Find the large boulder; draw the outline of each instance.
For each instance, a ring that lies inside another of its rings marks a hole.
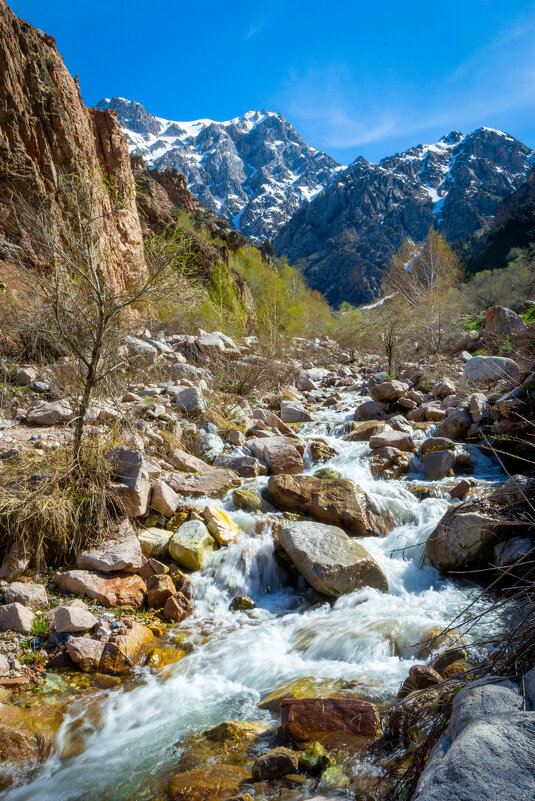
[[[368,532],[368,522],[366,512],[367,499],[365,493],[361,490],[349,479],[324,479],[311,476],[300,476],[280,475],[271,477],[268,482],[268,491],[276,506],[284,510],[309,515],[320,522],[339,526],[346,531],[359,536],[365,536]]]
[[[193,413],[199,413],[205,411],[206,407],[206,402],[203,395],[202,390],[197,387],[186,387],[178,391],[174,396],[173,404],[183,411]]]
[[[466,408],[458,407],[450,410],[449,414],[440,424],[437,428],[434,434],[434,438],[459,439],[464,439],[467,435],[472,425],[472,418]]]
[[[313,419],[311,415],[301,406],[296,403],[289,403],[281,408],[280,419],[285,423],[296,423],[311,422]]]
[[[48,601],[48,597],[44,585],[27,582],[12,582],[6,589],[4,596],[4,600],[6,604],[17,603],[36,609],[47,607]]]
[[[358,423],[354,422],[351,431],[342,438],[345,440],[355,442],[361,442],[368,441],[373,436],[383,432],[389,428],[384,421],[370,420]]]
[[[483,514],[475,512],[459,512],[454,509],[446,513],[428,539],[426,545],[426,553],[432,564],[444,571],[454,571],[477,565],[489,559],[495,546],[501,539],[497,532],[497,528],[492,519]]]
[[[373,401],[382,402],[390,402],[399,399],[407,390],[407,385],[397,380],[391,380],[370,386],[370,394]]]
[[[518,314],[511,309],[503,306],[495,306],[487,309],[485,320],[484,334],[489,334],[500,337],[522,330],[526,328],[526,324]]]
[[[27,420],[29,424],[44,426],[50,426],[70,422],[73,417],[73,411],[68,402],[64,400],[47,402],[40,402],[34,406],[28,411]]]
[[[380,717],[377,707],[372,703],[352,698],[305,698],[301,699],[283,699],[281,703],[281,734],[302,748],[314,741],[333,748],[344,747],[353,750],[359,750],[378,738],[380,731]]]
[[[410,452],[415,450],[414,442],[410,433],[389,429],[370,437],[369,443],[371,450],[386,447],[392,447],[402,451]]]
[[[497,683],[474,682],[463,689],[454,697],[449,726],[431,753],[430,758],[417,786],[413,801],[487,801],[502,795],[510,801],[526,801],[534,797],[535,777],[535,762],[533,758],[533,743],[535,739],[535,712],[525,710],[525,700],[518,687],[508,680]]]
[[[100,571],[104,573],[119,572],[135,573],[141,568],[143,561],[143,553],[137,536],[131,527],[123,539],[106,540],[101,546],[87,551],[78,552],[76,560],[76,565],[79,569]]]
[[[463,375],[466,381],[476,384],[480,384],[488,382],[497,382],[504,379],[514,381],[518,381],[521,374],[521,370],[518,364],[510,358],[494,356],[475,356],[467,361],[463,366]]]
[[[241,481],[232,470],[216,468],[205,473],[194,474],[172,473],[167,482],[173,490],[181,495],[192,496],[220,497],[225,494],[231,489],[241,486]]]
[[[257,437],[246,440],[246,445],[252,452],[255,457],[267,462],[270,471],[273,475],[302,473],[304,469],[304,465],[302,454],[304,450],[304,446],[297,440],[282,436],[265,437]]]
[[[171,536],[168,545],[170,555],[179,565],[193,571],[201,570],[204,566],[207,556],[215,547],[215,542],[204,523],[197,520],[190,520],[179,527]]]
[[[385,592],[388,588],[387,580],[379,566],[364,548],[341,529],[336,527],[314,522],[292,522],[286,524],[279,530],[278,537],[279,542],[297,569],[318,592],[335,597],[366,587],[372,587]]]
[[[124,337],[122,346],[128,359],[138,367],[149,367],[154,364],[158,356],[158,349],[148,342],[134,336],[128,335]]]
[[[203,460],[179,448],[175,448],[167,454],[166,461],[168,462],[179,471],[184,472],[201,473],[208,472],[214,468]]]
[[[449,450],[428,451],[422,458],[425,473],[427,478],[431,481],[439,481],[447,476],[455,463],[455,455],[453,451]]]
[[[386,404],[379,401],[369,400],[371,401],[365,401],[356,408],[354,414],[354,419],[357,421],[373,421],[386,419],[387,415],[387,408]]]
[[[34,614],[30,608],[17,602],[13,602],[0,607],[0,631],[11,631],[23,634],[29,634],[31,630],[34,618]]]
[[[146,588],[143,580],[137,574],[107,574],[75,569],[56,574],[54,580],[58,587],[66,592],[86,596],[97,601],[106,607],[121,606],[130,606],[138,608],[143,605]]]

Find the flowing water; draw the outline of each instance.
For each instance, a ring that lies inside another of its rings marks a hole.
[[[92,724],[83,701],[73,703],[60,731],[58,751],[77,718],[84,718],[84,750],[69,758],[51,757],[31,782],[6,791],[4,801],[137,801],[157,795],[156,788],[165,788],[176,764],[183,738],[229,719],[275,722],[276,718],[256,705],[265,694],[295,679],[313,677],[316,682],[355,681],[359,696],[380,702],[392,698],[416,658],[417,645],[433,627],[444,627],[479,595],[477,588],[445,579],[431,567],[421,565],[425,540],[448,507],[446,488],[456,482],[452,478],[430,485],[419,470],[402,480],[375,480],[369,471],[367,444],[342,441],[343,420],[351,418],[354,407],[363,399],[349,392],[343,411],[317,409],[317,421],[302,427],[303,437],[325,437],[340,453],[327,464],[365,489],[379,507],[393,515],[397,525],[388,536],[367,538],[363,543],[382,568],[389,582],[389,593],[366,589],[342,597],[333,603],[320,602],[303,585],[288,586],[275,561],[270,528],[256,534],[256,517],[234,509],[231,498],[210,502],[229,512],[242,529],[240,542],[215,552],[204,572],[195,575],[195,614],[178,628],[195,647],[183,660],[158,675],[142,668],[136,682],[125,688],[100,693],[98,718]],[[474,474],[482,488],[504,480],[496,465],[473,448]],[[233,613],[227,607],[236,593],[251,596],[258,606],[253,611]],[[432,486],[437,495],[420,501],[407,489],[413,484]],[[430,435],[428,431],[414,431],[415,439]],[[202,507],[209,499],[197,499],[191,502]],[[260,488],[266,479],[248,483]],[[313,473],[319,465],[309,465],[307,471]]]

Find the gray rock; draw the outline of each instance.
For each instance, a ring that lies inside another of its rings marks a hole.
[[[198,455],[209,463],[213,463],[217,456],[223,453],[225,445],[223,439],[218,434],[202,431],[198,436],[196,442],[196,448]]]
[[[467,435],[472,423],[472,418],[466,409],[462,407],[458,407],[451,410],[446,418],[437,428],[433,437],[442,437],[450,439],[463,439]]]
[[[150,500],[151,507],[165,517],[169,517],[176,511],[179,501],[179,497],[169,485],[161,479],[157,479],[152,485],[151,502]]]
[[[174,404],[183,411],[195,413],[205,411],[206,405],[202,391],[196,387],[187,387],[177,392],[174,398]]]
[[[10,670],[10,664],[7,658],[2,654],[0,654],[0,677],[2,677],[8,674]]]
[[[302,407],[296,404],[287,404],[281,408],[280,418],[285,424],[294,423],[311,422],[313,419],[311,415]]]
[[[279,542],[299,571],[314,589],[329,596],[336,597],[364,587],[372,587],[386,592],[388,588],[387,580],[379,566],[363,547],[338,527],[312,522],[295,522],[285,524],[279,531]]]
[[[98,623],[98,619],[87,609],[76,606],[66,606],[62,605],[55,610],[54,617],[56,633],[72,633],[90,630]]]
[[[50,426],[71,421],[73,417],[73,411],[66,400],[60,400],[49,402],[40,402],[29,410],[27,416],[27,422],[30,424],[44,426]]]
[[[384,403],[377,401],[370,400],[361,404],[355,409],[354,418],[357,421],[385,420],[387,416],[387,408]]]
[[[506,567],[514,564],[525,556],[533,549],[534,545],[530,538],[514,537],[495,546],[494,551],[494,564],[498,567]]]
[[[30,608],[17,602],[13,602],[0,607],[0,631],[12,631],[23,634],[29,634],[31,630],[34,618],[34,614]]]
[[[105,647],[105,643],[98,640],[91,639],[86,637],[72,637],[67,641],[66,648],[67,652],[71,658],[80,668],[83,672],[91,672],[97,670]]]
[[[429,762],[420,779],[414,797],[415,801],[486,801],[503,797],[510,801],[532,801],[535,797],[535,762],[533,758],[533,743],[535,739],[535,712],[523,711],[523,698],[515,684],[505,681],[499,684],[474,682],[459,692],[454,699],[450,725],[433,750]]]
[[[81,569],[98,571],[105,573],[120,571],[125,572],[136,572],[141,568],[143,561],[143,556],[139,540],[133,531],[122,540],[109,540],[103,543],[100,547],[78,553],[76,560],[76,566]]]
[[[202,378],[203,374],[202,370],[190,364],[179,361],[178,360],[176,363],[172,364],[167,367],[167,372],[170,378],[174,381],[182,379],[186,379],[192,381],[196,381]],[[182,354],[177,354],[178,356]]]
[[[148,342],[133,336],[127,335],[123,341],[123,345],[130,360],[139,366],[150,366],[154,364],[158,355],[158,349]]]
[[[118,446],[106,453],[106,457],[111,463],[117,483],[113,486],[120,496],[126,514],[132,517],[144,516],[148,511],[150,492],[150,484],[148,473],[144,467],[144,456],[138,450]]]
[[[48,598],[46,590],[43,585],[26,582],[13,582],[7,587],[4,597],[7,604],[18,603],[31,608],[36,609],[45,607],[48,603]]]
[[[457,570],[473,565],[490,557],[493,547],[499,540],[492,519],[481,514],[473,512],[458,512],[454,511],[446,514],[429,537],[426,544],[426,553],[432,563],[444,571]]]
[[[255,457],[238,454],[222,454],[217,456],[213,463],[215,467],[227,468],[232,470],[240,476],[244,478],[252,478],[266,472],[263,468],[259,460]]]
[[[415,449],[414,441],[409,433],[393,430],[386,430],[372,436],[369,441],[370,448],[373,450],[385,447],[391,447],[403,451],[410,452]]]
[[[467,381],[475,384],[484,383],[491,381],[496,382],[504,379],[516,381],[520,378],[521,370],[518,364],[513,360],[508,358],[495,356],[476,356],[467,361],[463,366],[463,376]]]
[[[440,481],[450,472],[455,462],[455,454],[450,450],[443,450],[439,451],[431,451],[426,453],[422,458],[425,473],[427,478],[431,481]]]

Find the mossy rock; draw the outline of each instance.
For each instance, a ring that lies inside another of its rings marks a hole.
[[[326,468],[321,468],[314,472],[314,477],[322,479],[337,479],[341,478],[341,474],[337,471],[331,468],[325,467]]]
[[[335,765],[334,761],[322,744],[318,742],[313,742],[299,755],[299,768],[304,771],[314,774],[321,773],[329,767]]]
[[[232,600],[228,607],[230,611],[246,611],[251,609],[256,608],[256,604],[252,599],[247,596],[243,595],[236,595]]]
[[[148,651],[146,657],[147,664],[150,668],[159,669],[171,664],[174,664],[180,661],[185,655],[185,651],[167,646],[161,646]]]

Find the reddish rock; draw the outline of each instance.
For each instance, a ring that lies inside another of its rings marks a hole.
[[[344,747],[354,750],[359,750],[379,736],[380,720],[378,709],[374,704],[357,699],[345,698],[306,698],[302,699],[283,699],[281,703],[281,734],[300,747],[306,747],[309,743],[317,741],[328,747]]]
[[[113,636],[104,646],[98,670],[105,673],[124,674],[140,662],[144,649],[154,638],[152,631],[144,625],[134,624],[127,630],[126,634]]]
[[[404,682],[398,693],[398,698],[402,698],[415,691],[427,689],[440,683],[443,679],[438,672],[428,665],[423,664],[419,665],[414,665],[410,668],[408,677]]]
[[[180,622],[189,616],[193,613],[193,608],[190,602],[184,593],[180,592],[176,592],[167,599],[164,608],[164,616],[168,619],[174,622]]]
[[[171,795],[172,801],[223,801],[239,794],[242,783],[250,779],[251,775],[246,769],[236,765],[219,764],[208,767],[191,770],[174,776],[171,781]]]
[[[147,579],[147,605],[152,608],[160,608],[164,606],[166,602],[176,591],[175,586],[170,576],[166,574],[154,574]]]
[[[62,590],[79,595],[85,595],[97,601],[107,607],[120,606],[131,606],[137,608],[142,607],[146,588],[145,583],[141,577],[135,574],[106,574],[81,570],[72,570],[56,574],[55,582]]]

